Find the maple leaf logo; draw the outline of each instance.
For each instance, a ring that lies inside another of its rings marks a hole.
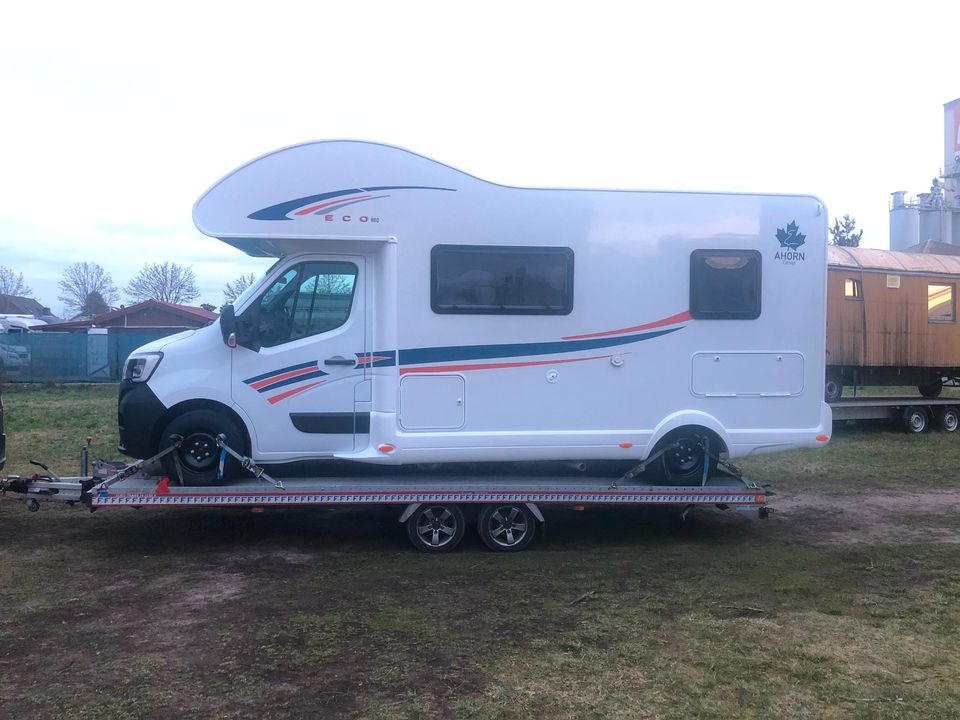
[[[776,235],[781,247],[787,248],[795,250],[805,243],[805,235],[800,233],[796,222],[792,221],[787,225],[786,229],[778,228]]]

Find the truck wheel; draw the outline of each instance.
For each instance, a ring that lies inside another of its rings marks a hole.
[[[533,540],[536,530],[536,520],[528,508],[522,504],[507,504],[503,505],[486,505],[479,515],[477,527],[480,538],[487,547],[496,552],[517,552],[526,548]]]
[[[835,402],[841,400],[843,389],[843,385],[839,378],[833,377],[827,377],[825,384],[825,401],[829,403]]]
[[[941,395],[943,386],[942,381],[938,379],[939,380],[923,385],[918,386],[918,390],[921,395],[926,398],[935,398]]]
[[[942,430],[949,432],[955,432],[960,426],[960,411],[957,407],[947,406],[939,409],[937,415],[938,423]]]
[[[169,436],[178,435],[183,438],[180,448],[162,459],[163,469],[175,483],[178,476],[173,455],[177,455],[182,471],[184,484],[193,486],[216,484],[221,451],[215,440],[218,434],[224,434],[230,447],[242,455],[248,454],[245,438],[237,423],[228,415],[208,409],[194,409],[177,416],[162,431],[160,442],[161,449],[169,446]],[[224,465],[223,479],[227,480],[236,476],[241,468],[238,462],[228,455]]]
[[[905,409],[903,417],[905,429],[909,432],[917,434],[925,432],[928,428],[929,424],[929,416],[925,408],[916,406]]]
[[[423,552],[436,553],[450,552],[462,541],[465,530],[465,519],[462,511],[457,505],[437,505],[425,504],[416,510],[407,521],[408,538],[415,548]]]
[[[702,477],[705,457],[702,444],[704,437],[708,437],[711,454],[707,459],[708,464],[708,477],[714,473],[717,463],[715,456],[720,453],[720,441],[713,433],[690,426],[680,428],[669,433],[660,441],[651,453],[655,453],[665,446],[671,446],[661,457],[661,465],[666,484],[678,485],[699,484]]]

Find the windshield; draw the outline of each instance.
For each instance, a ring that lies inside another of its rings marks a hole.
[[[240,308],[244,306],[256,292],[265,277],[270,274],[280,261],[279,258],[263,273],[252,283],[234,300],[233,304],[234,308]]]

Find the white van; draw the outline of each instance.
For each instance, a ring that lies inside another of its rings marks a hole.
[[[152,456],[174,434],[185,438],[178,454],[188,482],[206,482],[215,477],[220,454],[213,437],[224,432],[230,445],[260,463],[329,458],[390,465],[501,461],[640,461],[667,443],[672,449],[665,459],[676,473],[699,472],[707,454],[724,451],[732,457],[826,444],[832,423],[824,392],[827,214],[822,202],[810,196],[517,188],[490,183],[403,149],[368,142],[332,141],[298,145],[265,155],[228,174],[201,197],[193,210],[197,228],[252,255],[275,257],[278,261],[209,327],[158,340],[136,350],[126,365],[119,399],[120,450],[136,458]]]

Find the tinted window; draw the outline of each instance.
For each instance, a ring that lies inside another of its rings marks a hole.
[[[695,250],[691,255],[690,292],[690,311],[692,317],[702,319],[754,319],[760,316],[761,308],[761,254],[752,250]]]
[[[260,300],[259,315],[259,338],[262,346],[272,346],[332,330],[344,324],[349,316],[357,274],[357,267],[350,263],[324,262],[309,262],[288,269],[270,285]]]
[[[466,246],[438,245],[433,248],[431,256],[431,305],[435,313],[490,314],[569,314],[573,306],[573,251],[567,248]]]

